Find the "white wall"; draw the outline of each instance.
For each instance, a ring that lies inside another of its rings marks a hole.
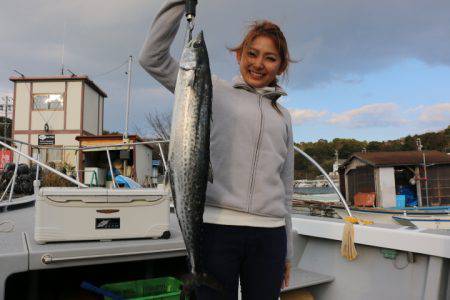
[[[135,164],[137,180],[139,184],[143,185],[147,183],[150,183],[150,178],[152,174],[152,150],[148,147],[144,145],[137,145],[136,148],[136,161],[133,163]],[[147,181],[146,177],[148,177]]]
[[[66,125],[66,130],[80,130],[81,126],[80,122],[81,120],[81,102],[82,84],[81,80],[76,82],[68,82],[67,91],[67,102]]]
[[[14,126],[14,130],[29,130],[29,123],[30,101],[30,91],[31,87],[30,83],[21,83],[17,82],[16,85],[15,113]]]
[[[21,135],[15,135],[14,138],[16,140],[28,143],[28,135],[23,135],[23,134]],[[26,154],[29,154],[29,147],[26,145],[22,145],[20,151]],[[19,161],[21,163],[28,163],[28,159],[21,157]],[[16,162],[17,162],[18,158],[18,154],[14,152],[13,157],[13,161]],[[17,144],[17,149],[19,149],[20,145],[21,144]]]
[[[34,82],[33,85],[33,94],[42,93],[46,93],[63,94],[65,91],[65,82]]]
[[[379,168],[375,173],[375,183],[377,194],[377,199],[379,206],[384,207],[396,207],[396,201],[395,178],[395,172],[393,167],[385,167],[383,168]]]
[[[92,88],[85,84],[84,104],[83,123],[83,130],[84,130],[92,134],[97,135],[98,133],[98,126],[99,120],[98,116],[99,102],[99,98],[98,93],[93,90]]]
[[[64,130],[64,111],[49,111],[41,110],[39,111],[33,110],[31,120],[31,130],[44,130],[45,123],[48,123],[50,130]],[[16,112],[18,113],[20,114],[20,112]]]

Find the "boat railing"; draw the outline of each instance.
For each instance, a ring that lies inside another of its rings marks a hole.
[[[325,178],[329,183],[333,189],[334,189],[340,200],[344,206],[349,216],[352,217],[352,215],[348,205],[344,197],[333,181],[329,176],[325,170],[320,166],[320,164],[311,157],[305,152],[299,148],[295,146],[294,147],[295,151],[303,156],[309,161],[316,167],[317,167],[319,171],[323,174]]]
[[[76,179],[73,178],[59,171],[22,152],[21,148],[23,144],[40,149],[39,146],[33,145],[25,142],[9,139],[7,139],[13,142],[19,144],[19,150],[0,140],[0,145],[15,152],[19,156],[15,165],[14,173],[10,183],[7,186],[11,185],[11,189],[8,203],[12,201],[12,195],[17,174],[18,164],[20,160],[20,157],[24,157],[29,160],[35,163],[39,166],[71,182],[80,188],[85,188],[89,187],[79,181],[78,161],[75,163],[76,173]],[[149,141],[129,143],[120,143],[108,145],[74,147],[76,146],[67,146],[63,148],[77,151],[81,151],[91,149],[95,149],[104,148],[107,154],[109,168],[110,174],[113,174],[113,168],[110,155],[110,150],[116,147],[122,147],[127,146],[132,147],[136,145],[140,145],[153,144],[158,146],[165,171],[167,171],[167,165],[161,144],[170,142],[167,140],[159,140],[155,141]],[[298,147],[294,146],[294,150],[303,156],[315,166],[324,176],[336,193],[344,206],[349,216],[352,216],[350,209],[344,197],[333,181],[322,167],[310,156]],[[40,184],[38,178],[38,167],[36,179],[33,185],[37,184],[37,189],[35,186],[35,194]],[[113,188],[117,188],[117,184],[115,181],[114,176],[111,176],[112,180]],[[4,195],[0,199],[0,204],[3,199]],[[53,147],[44,147],[47,149],[51,149]],[[76,159],[78,160],[78,155],[75,155]],[[62,148],[56,148],[60,150]]]
[[[89,186],[81,182],[80,179],[78,165],[78,151],[93,149],[105,149],[107,155],[109,170],[110,174],[114,174],[111,160],[110,151],[117,147],[133,147],[137,145],[148,145],[153,144],[158,146],[163,163],[165,172],[167,169],[166,161],[164,157],[164,153],[161,145],[168,142],[167,140],[162,140],[126,143],[122,143],[94,146],[83,146],[79,147],[73,146],[66,146],[62,149],[61,147],[44,146],[39,146],[28,143],[25,142],[2,137],[2,140],[7,140],[17,145],[17,148],[10,145],[0,140],[0,145],[12,151],[18,155],[15,161],[13,174],[0,198],[0,208],[15,204],[12,200],[17,177],[19,164],[22,158],[24,158],[36,164],[36,174],[35,179],[33,182],[34,194],[36,195],[40,187],[39,174],[39,168],[45,169],[70,182],[79,188],[88,188]],[[50,166],[40,161],[40,149],[72,150],[75,151],[75,170],[76,178],[73,178]],[[37,158],[32,157],[22,151],[23,144],[34,149],[38,149]],[[111,176],[112,182],[112,188],[118,188],[114,176]],[[9,189],[9,194],[8,201],[4,200]]]

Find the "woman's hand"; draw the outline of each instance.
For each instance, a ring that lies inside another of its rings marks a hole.
[[[286,262],[285,265],[284,278],[282,284],[282,288],[287,288],[289,285],[290,276],[291,270],[291,266],[290,262]]]

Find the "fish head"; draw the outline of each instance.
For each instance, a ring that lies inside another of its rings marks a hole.
[[[206,45],[204,39],[203,30],[197,36],[187,43],[183,51],[180,62],[180,67],[185,70],[193,70],[198,68],[202,66],[209,66],[208,56],[207,51]]]

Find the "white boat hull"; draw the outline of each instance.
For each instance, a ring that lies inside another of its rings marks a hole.
[[[450,214],[438,215],[433,215],[431,211],[429,215],[419,215],[421,216],[404,214],[402,210],[399,210],[398,213],[394,213],[386,211],[371,212],[369,211],[360,211],[351,209],[352,215],[358,219],[371,221],[375,223],[392,224],[400,224],[395,219],[395,218],[407,220],[419,228],[430,229],[450,229]],[[342,218],[348,216],[347,212],[342,208],[335,208],[336,213]]]

